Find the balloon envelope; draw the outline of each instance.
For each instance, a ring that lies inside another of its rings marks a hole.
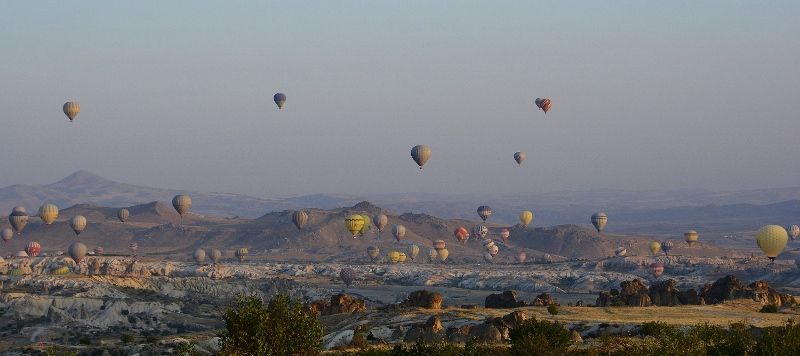
[[[525,158],[525,154],[522,152],[517,152],[514,154],[514,158],[518,165],[522,165],[521,164]]]
[[[134,242],[132,244],[131,242],[129,246],[133,254],[135,255],[138,249],[138,243]]]
[[[454,236],[456,237],[459,242],[465,242],[466,238],[468,237],[468,233],[466,229],[462,227],[459,227],[454,230]]]
[[[490,261],[494,258],[493,257],[489,252],[486,252],[483,257],[486,262],[492,262]]]
[[[388,218],[386,215],[382,214],[378,214],[372,217],[372,224],[376,226],[378,229],[380,233],[388,223]]]
[[[235,257],[240,261],[238,262],[243,262],[249,253],[249,250],[246,248],[240,248],[235,251]]]
[[[28,242],[30,243],[26,244],[25,251],[30,257],[34,257],[38,256],[41,250],[41,245],[37,242]]]
[[[179,214],[181,217],[187,212],[191,205],[191,198],[186,195],[177,195],[172,199],[172,204],[174,208]]]
[[[193,250],[192,257],[196,263],[202,263],[205,259],[206,254],[204,250],[200,249]]]
[[[367,253],[371,260],[375,261],[377,257],[380,253],[380,249],[377,246],[371,245],[367,247]]]
[[[406,228],[402,225],[395,225],[392,229],[392,233],[394,237],[395,237],[397,242],[400,242],[401,240],[404,236],[406,232]]]
[[[649,266],[649,267],[651,275],[656,279],[657,279],[662,275],[664,271],[664,267],[663,264],[659,263],[654,263]]]
[[[474,227],[473,232],[475,235],[476,240],[480,240],[484,238],[488,233],[488,229],[487,227],[482,225],[477,225],[479,226]]]
[[[615,255],[621,257],[626,255],[627,253],[627,251],[625,247],[619,247],[615,249]]]
[[[353,214],[345,217],[345,226],[347,230],[351,232],[354,238],[355,238],[363,226],[364,225],[364,221],[362,216],[357,214]]]
[[[87,221],[85,217],[80,215],[76,215],[71,218],[69,224],[73,231],[78,235],[84,230],[87,225]]]
[[[87,250],[86,246],[84,244],[77,242],[70,244],[67,252],[69,256],[73,259],[76,264],[81,262],[81,260],[85,257]]]
[[[398,251],[390,251],[386,256],[387,261],[391,263],[398,263],[400,258],[400,255]]]
[[[44,204],[39,208],[38,215],[45,223],[49,227],[56,218],[57,218],[58,214],[58,209],[55,205],[51,204]]]
[[[28,216],[24,208],[24,207],[19,206],[12,208],[12,212],[9,216],[9,221],[12,226],[17,233],[20,233],[22,229],[27,225]]]
[[[500,236],[504,243],[505,242],[508,240],[508,239],[510,235],[510,231],[507,229],[501,229],[499,233]]]
[[[434,261],[437,257],[438,256],[438,252],[433,248],[430,248],[428,252],[428,256],[430,260],[430,261]]]
[[[412,244],[408,246],[408,256],[411,257],[412,260],[415,260],[416,256],[418,255],[419,251],[420,250],[418,246],[414,244]]]
[[[484,222],[488,219],[492,212],[490,207],[488,206],[481,206],[477,209],[477,213],[481,218]]]
[[[528,227],[529,223],[533,220],[533,216],[532,212],[528,211],[523,211],[522,213],[521,211],[519,218],[522,223],[524,227]]]
[[[774,260],[787,244],[788,240],[788,233],[783,227],[776,225],[769,225],[761,227],[757,232],[756,237],[757,244],[767,257],[774,261]]]
[[[412,148],[411,153],[412,158],[419,166],[421,170],[422,168],[429,158],[431,154],[431,150],[427,146],[421,145],[417,145]]]
[[[6,228],[1,231],[0,230],[0,235],[5,243],[7,243],[12,239],[14,232],[12,229]]]
[[[653,242],[649,244],[649,249],[653,255],[656,255],[661,248],[661,244],[657,242]]]
[[[222,254],[220,250],[215,250],[212,250],[210,254],[210,258],[213,263],[217,263],[220,258]]]
[[[356,276],[356,272],[354,269],[350,268],[343,268],[340,272],[340,277],[345,284],[349,287],[353,282]]]
[[[692,230],[688,230],[685,234],[684,232],[684,238],[687,243],[690,247],[694,245],[698,239],[698,234],[696,231]]]
[[[280,110],[284,104],[286,100],[286,95],[283,93],[276,93],[273,98],[277,106],[278,106]]]
[[[594,226],[598,232],[601,232],[604,227],[605,226],[607,221],[607,217],[606,214],[602,213],[596,213],[591,216],[591,221]]]
[[[442,240],[435,240],[433,243],[433,248],[437,250],[437,252],[439,252],[445,248],[445,242]]]
[[[97,255],[102,255],[104,251],[104,248],[99,246],[98,246],[94,248],[94,253]]]
[[[126,209],[123,208],[118,210],[117,215],[118,219],[123,223],[129,218],[130,214],[130,212]]]
[[[446,260],[449,255],[449,251],[446,249],[442,249],[442,250],[437,252],[438,254],[439,260],[443,262]]]
[[[669,256],[669,251],[674,247],[674,243],[671,241],[665,241],[661,243],[661,250],[663,250],[667,256],[668,254]]]
[[[800,234],[800,226],[796,225],[791,225],[786,228],[787,232],[790,238],[793,240]]]
[[[365,214],[362,214],[362,216],[364,223],[359,231],[361,235],[362,235],[368,231],[370,226],[371,220],[370,216]]]
[[[519,251],[516,255],[516,261],[519,263],[523,263],[526,258],[526,253],[522,251]]]
[[[542,98],[536,98],[535,102],[537,106],[538,107],[545,112],[545,115],[547,113],[552,105],[552,103],[550,99]]]
[[[308,214],[303,211],[295,211],[292,217],[292,221],[298,229],[299,230],[301,230],[304,225],[307,221],[308,219]]]
[[[77,115],[80,111],[80,107],[78,103],[76,102],[66,102],[63,106],[63,111],[69,119],[71,123],[73,120]]]

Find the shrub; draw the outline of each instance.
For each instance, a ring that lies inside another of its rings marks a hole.
[[[558,315],[559,311],[557,305],[553,304],[550,304],[547,309],[548,312],[552,315]]]
[[[89,336],[83,336],[78,339],[80,345],[90,345],[92,340],[91,339]]]
[[[510,330],[509,335],[511,346],[509,351],[511,355],[561,355],[565,354],[571,342],[570,335],[567,329],[558,323],[551,323],[545,320],[536,320],[536,318],[532,318],[527,320],[517,328]]]
[[[667,336],[676,332],[681,332],[676,326],[670,325],[664,322],[653,321],[651,322],[647,322],[642,325],[641,334],[647,336]]]
[[[612,307],[622,307],[627,306],[627,303],[621,300],[619,300],[611,304]]]
[[[365,333],[369,332],[369,328],[366,326],[357,326],[354,331],[353,336],[348,346],[352,348],[363,349],[367,347],[368,343],[366,338]]]
[[[315,355],[321,353],[321,342],[323,334],[323,327],[314,315],[306,315],[303,311],[303,306],[300,300],[290,301],[290,297],[278,294],[265,308],[262,300],[255,295],[244,296],[238,295],[234,304],[228,307],[223,318],[227,329],[219,334],[221,349],[219,355]]]
[[[764,313],[777,313],[778,309],[778,306],[775,304],[766,304],[761,308],[759,312]]]
[[[135,341],[135,337],[133,335],[125,333],[124,332],[121,336],[121,341],[125,344],[130,343]]]

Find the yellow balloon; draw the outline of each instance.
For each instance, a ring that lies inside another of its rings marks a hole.
[[[656,255],[661,248],[661,244],[657,242],[652,242],[649,246],[649,248],[653,255]]]
[[[58,214],[58,209],[55,205],[51,204],[45,204],[40,207],[38,214],[40,218],[44,221],[47,226],[50,226],[55,219],[57,218]]]
[[[530,222],[532,221],[533,217],[533,216],[532,212],[528,211],[523,211],[519,216],[521,222],[523,223],[524,227],[527,227]]]
[[[447,258],[449,256],[449,252],[447,249],[443,249],[439,251],[438,252],[438,256],[440,260],[440,261],[444,262]]]
[[[80,107],[78,103],[76,102],[68,102],[63,105],[63,110],[71,122],[72,122],[75,117],[79,112],[80,111]]]
[[[364,220],[363,216],[356,214],[346,216],[345,221],[345,225],[348,231],[352,232],[354,239],[360,231],[364,224]]]
[[[371,219],[369,215],[364,214],[360,216],[362,216],[364,223],[359,231],[361,234],[362,235],[367,232],[370,226]]]
[[[760,228],[756,234],[756,240],[759,247],[765,254],[769,258],[774,261],[775,257],[784,249],[788,241],[788,233],[782,226],[774,225],[768,225]]]
[[[389,252],[386,257],[388,262],[392,263],[396,263],[399,261],[400,257],[400,253],[397,251],[391,251],[393,252]]]
[[[684,235],[685,240],[688,244],[689,246],[693,246],[698,239],[698,234],[696,231],[692,230],[688,230]]]
[[[407,257],[407,255],[403,252],[398,252],[398,263],[404,263],[406,261]]]

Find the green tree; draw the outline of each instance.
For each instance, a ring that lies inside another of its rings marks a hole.
[[[302,304],[298,299],[292,302],[288,296],[278,294],[265,309],[263,301],[255,295],[244,296],[238,295],[233,305],[227,308],[224,318],[226,326],[226,331],[220,333],[220,355],[256,355],[260,356],[319,355],[321,351],[321,342],[323,334],[323,327],[314,315],[308,315],[303,312]]]
[[[536,318],[530,318],[518,327],[510,330],[509,335],[511,344],[510,351],[510,355],[565,355],[571,341],[569,332],[565,327],[558,323],[552,323],[546,320],[536,320]]]

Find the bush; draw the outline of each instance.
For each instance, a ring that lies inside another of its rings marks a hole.
[[[611,304],[612,307],[623,307],[627,306],[627,303],[621,300],[619,300]]]
[[[775,304],[766,304],[761,308],[759,312],[764,313],[777,313],[778,309],[778,306]]]
[[[88,336],[83,336],[78,339],[80,345],[91,345],[91,338]]]
[[[219,355],[313,355],[320,354],[323,332],[323,327],[314,315],[306,315],[303,311],[302,301],[296,300],[292,303],[289,297],[279,294],[265,308],[262,300],[255,295],[244,296],[238,295],[233,305],[229,305],[223,318],[227,329],[219,334],[221,349]]]
[[[559,311],[557,305],[553,304],[550,304],[547,309],[548,312],[552,315],[558,315]]]
[[[121,341],[125,344],[135,341],[135,337],[133,335],[125,333],[124,332],[121,336]]]
[[[647,322],[642,325],[641,335],[648,336],[667,336],[676,332],[680,332],[680,330],[675,326],[662,322],[652,321],[654,322]]]
[[[538,321],[535,317],[527,320],[517,328],[510,330],[509,335],[511,346],[509,351],[511,355],[564,355],[571,342],[569,331],[559,323],[551,323],[545,320]]]

